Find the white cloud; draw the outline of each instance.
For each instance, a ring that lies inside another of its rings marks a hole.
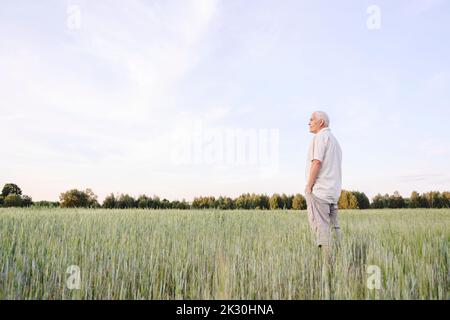
[[[427,158],[437,157],[441,157],[450,156],[450,139],[446,138],[437,138],[433,139],[427,139],[419,143],[417,147],[419,154],[423,155]]]
[[[63,36],[56,31],[46,30],[46,36],[53,35],[50,44],[31,38],[25,30],[6,39],[0,50],[0,85],[5,89],[0,92],[0,118],[2,122],[0,133],[11,137],[2,145],[15,160],[16,165],[0,160],[9,171],[1,180],[11,177],[24,181],[52,172],[67,181],[85,179],[104,176],[113,170],[145,167],[147,176],[165,162],[169,155],[171,123],[177,104],[176,85],[199,61],[202,55],[202,46],[217,10],[217,2],[194,0],[176,4],[165,2],[148,2],[133,0],[124,5],[122,1],[104,2],[83,2],[81,6],[81,29],[69,30]],[[34,186],[32,192],[38,197],[55,198]],[[99,188],[107,189],[107,185],[97,182]],[[59,17],[46,17],[59,22]]]
[[[410,0],[406,2],[404,9],[405,13],[415,16],[421,14],[430,10],[439,7],[442,3],[446,2],[443,0]]]
[[[404,50],[388,52],[397,63],[395,68],[378,66],[379,52],[360,39],[351,14],[340,18],[350,22],[325,33],[317,16],[335,11],[332,6],[314,5],[314,15],[306,15],[300,4],[288,3],[281,6],[270,3],[235,3],[204,0],[178,1],[127,1],[126,5],[120,0],[97,1],[79,0],[65,2],[81,6],[81,29],[66,29],[64,5],[35,4],[31,0],[20,7],[13,2],[6,2],[0,15],[0,133],[2,140],[0,182],[15,181],[36,199],[55,199],[58,193],[70,187],[91,187],[102,197],[106,192],[155,193],[169,197],[189,197],[196,194],[263,191],[272,192],[301,192],[303,188],[304,154],[307,142],[306,126],[309,112],[317,108],[329,111],[334,132],[343,144],[346,168],[345,179],[349,186],[369,192],[389,192],[398,187],[397,174],[443,171],[449,148],[431,137],[445,135],[445,128],[431,124],[434,113],[444,118],[448,113],[448,73],[445,62],[436,55],[429,79],[422,79],[423,73],[411,71],[409,62],[421,59],[421,51]],[[188,124],[200,119],[205,129],[224,130],[231,127],[244,129],[277,126],[281,133],[280,174],[269,181],[261,181],[255,168],[231,168],[227,166],[173,166],[169,161],[175,129],[189,131]],[[419,12],[436,8],[442,1],[416,1],[409,7]],[[435,52],[446,52],[441,40],[430,38],[426,48]],[[344,35],[348,41],[330,54],[323,51]],[[419,34],[427,25],[411,24],[411,34]],[[402,172],[386,172],[387,164],[402,168]],[[409,181],[401,181],[401,188],[407,191]],[[420,130],[413,127],[420,121],[425,123]],[[404,126],[402,117],[407,117],[408,127]],[[408,59],[403,59],[402,52],[408,52]]]

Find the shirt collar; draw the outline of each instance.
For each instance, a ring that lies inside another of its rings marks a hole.
[[[329,127],[325,127],[321,129],[317,134],[322,133],[328,131],[330,131],[330,128]]]

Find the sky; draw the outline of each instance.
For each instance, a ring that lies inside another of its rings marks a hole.
[[[0,7],[0,184],[14,182],[35,200],[58,200],[60,193],[73,188],[90,188],[102,199],[109,193],[158,195],[162,198],[191,200],[198,195],[236,196],[242,193],[304,193],[306,153],[312,137],[307,126],[311,113],[316,110],[328,112],[331,127],[343,150],[343,189],[364,191],[368,196],[398,191],[405,197],[414,191],[450,190],[450,44],[450,2],[443,0],[347,1],[247,0],[138,1],[100,0],[96,1],[2,0]]]

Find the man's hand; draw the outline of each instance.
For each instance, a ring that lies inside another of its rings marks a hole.
[[[312,192],[313,187],[316,181],[316,179],[321,168],[321,161],[314,159],[311,163],[311,167],[310,174],[305,191],[306,194],[311,194]]]

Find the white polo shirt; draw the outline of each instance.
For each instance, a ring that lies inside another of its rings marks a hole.
[[[311,142],[307,155],[306,174],[306,181],[308,181],[311,167],[311,163],[314,159],[321,161],[321,168],[319,172],[315,183],[313,187],[312,192],[315,196],[330,203],[337,203],[341,194],[342,176],[342,152],[339,144],[329,128],[323,128],[316,134]]]

